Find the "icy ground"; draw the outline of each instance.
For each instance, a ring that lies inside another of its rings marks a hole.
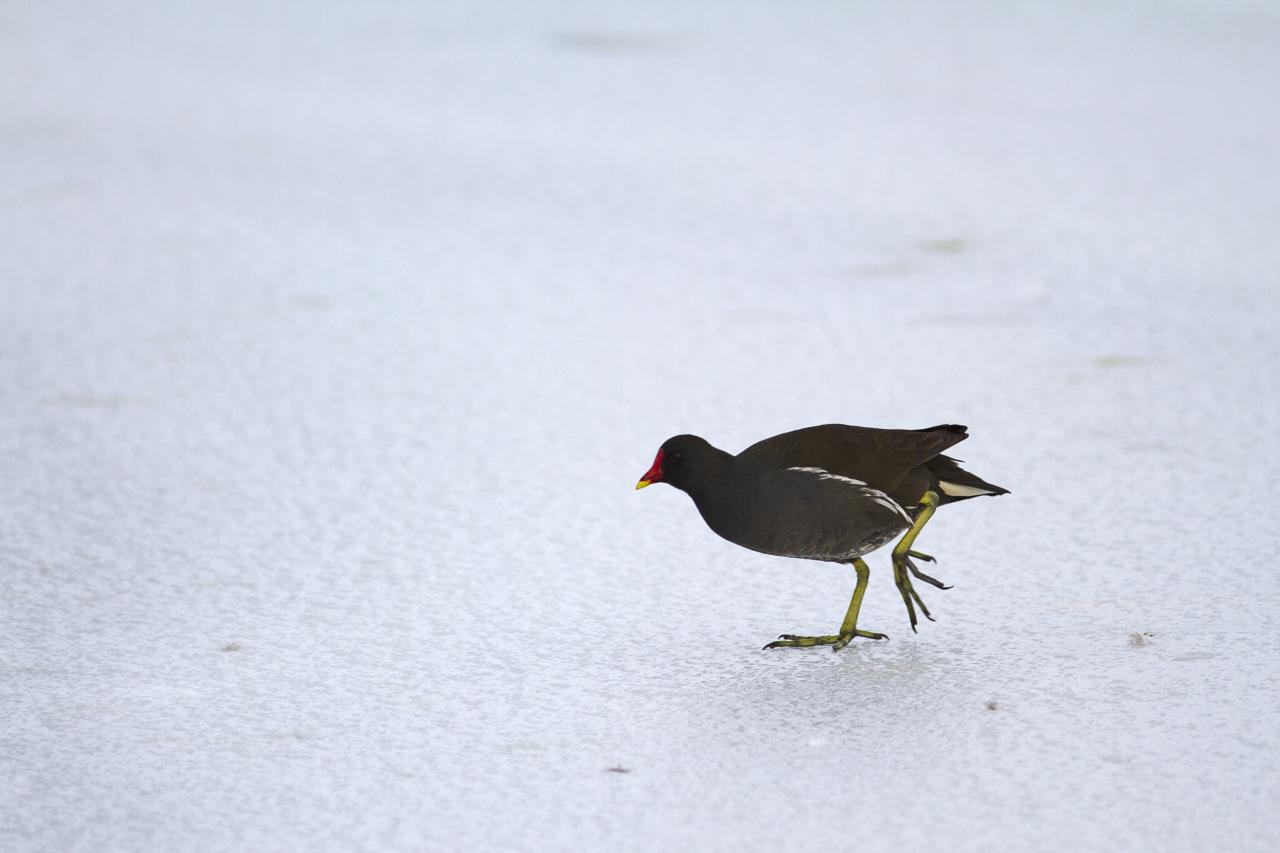
[[[1280,12],[1245,3],[897,4],[263,4],[8,2],[0,11],[0,843],[3,851],[702,850],[1266,850],[1280,832],[1280,590],[1275,482],[1280,472]],[[1014,495],[945,508],[920,541],[953,591],[922,590],[939,619],[913,634],[878,553],[862,624],[893,638],[846,649],[760,651],[777,634],[835,629],[853,584],[847,568],[758,556],[716,539],[680,492],[632,487],[668,435],[693,430],[732,451],[783,429],[829,421],[907,427],[962,421],[973,433],[957,454]]]

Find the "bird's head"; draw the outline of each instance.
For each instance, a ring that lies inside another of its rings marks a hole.
[[[638,490],[654,483],[666,483],[687,492],[715,472],[722,457],[729,455],[717,449],[701,437],[687,434],[673,437],[664,442],[658,451],[652,465],[635,486]]]

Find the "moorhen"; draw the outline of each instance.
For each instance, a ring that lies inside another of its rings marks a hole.
[[[912,558],[934,561],[931,556],[912,550],[916,537],[940,505],[979,496],[1009,493],[960,468],[958,461],[941,452],[968,437],[966,426],[947,424],[912,431],[830,424],[800,429],[760,441],[734,456],[693,435],[678,435],[663,442],[652,465],[636,485],[637,490],[661,481],[689,493],[707,525],[718,535],[736,544],[765,554],[853,564],[858,580],[844,621],[837,635],[811,637],[785,634],[764,648],[831,645],[836,652],[856,637],[887,639],[886,635],[857,628],[857,619],[870,572],[862,557],[904,533],[891,553],[895,582],[903,598],[913,631],[917,623],[914,604],[932,621],[931,615],[911,583],[909,574],[945,590],[948,586],[920,571]]]

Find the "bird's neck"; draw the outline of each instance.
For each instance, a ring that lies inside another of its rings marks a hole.
[[[726,482],[734,475],[736,459],[733,455],[712,446],[710,453],[699,462],[699,475],[696,480],[688,484],[685,490],[701,508],[704,502],[709,500],[713,494],[721,494]]]

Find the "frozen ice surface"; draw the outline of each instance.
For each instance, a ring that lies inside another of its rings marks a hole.
[[[1276,572],[1280,415],[1280,14],[1268,3],[1013,4],[262,4],[8,3],[0,11],[0,842],[4,851],[437,850],[1266,850],[1280,831],[1280,583]],[[691,430],[732,451],[783,429],[827,421],[906,426],[963,421],[973,433],[957,454],[1014,495],[944,508],[920,541],[953,591],[922,590],[939,619],[913,636],[879,553],[862,623],[893,638],[846,649],[760,651],[779,632],[827,632],[840,622],[853,581],[849,569],[751,554],[716,539],[674,489],[631,490],[663,438]]]

